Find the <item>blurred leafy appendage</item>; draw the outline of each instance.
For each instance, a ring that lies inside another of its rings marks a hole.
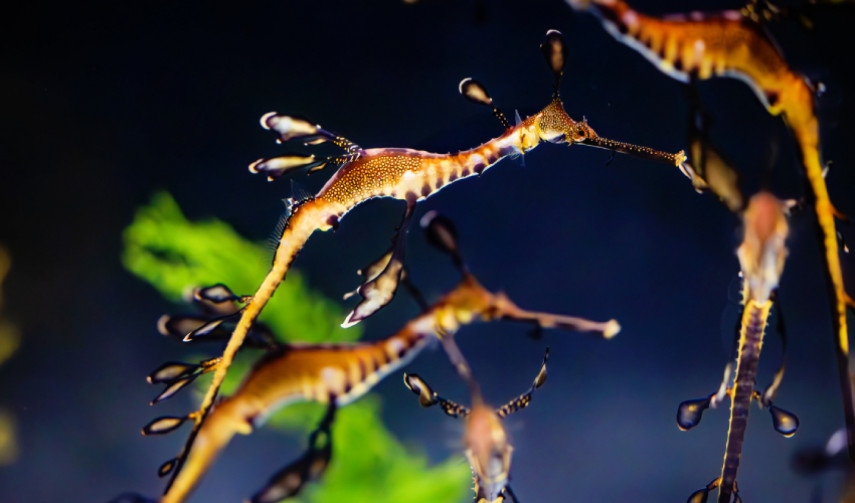
[[[17,428],[15,417],[12,412],[0,407],[0,466],[11,464],[18,459],[19,449],[16,432]],[[0,316],[0,366],[19,348],[21,336],[17,326]],[[9,252],[0,245],[0,287],[1,287],[11,266],[11,258]],[[0,311],[2,313],[3,299],[2,288],[0,288]]]
[[[353,502],[392,503],[449,502],[466,500],[470,480],[469,467],[460,459],[451,459],[430,468],[425,455],[404,447],[383,425],[379,417],[380,405],[378,398],[369,395],[338,411],[333,427],[333,455],[331,465],[319,484],[310,484],[296,500],[314,503]],[[155,287],[169,300],[179,301],[188,289],[196,286],[224,283],[237,293],[252,292],[269,268],[271,253],[263,246],[247,241],[226,224],[217,220],[191,222],[186,219],[175,201],[169,194],[162,192],[155,195],[150,204],[139,209],[132,224],[125,230],[123,262],[126,268]],[[344,341],[358,339],[362,332],[358,326],[345,330],[338,325],[345,315],[338,305],[309,289],[297,271],[291,270],[260,317],[283,341]],[[315,404],[300,404],[288,407],[271,418],[266,427],[296,430],[305,436],[319,421],[323,414],[322,406]],[[227,395],[247,371],[250,364],[243,359],[232,367],[223,390]],[[272,465],[270,475],[292,460],[282,458]]]

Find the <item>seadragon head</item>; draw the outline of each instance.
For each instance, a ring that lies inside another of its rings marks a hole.
[[[598,136],[586,121],[575,121],[566,112],[560,98],[555,97],[552,102],[537,114],[530,118],[533,131],[540,142],[546,142],[564,144],[584,143]]]
[[[548,30],[545,41],[541,46],[541,51],[554,76],[552,100],[545,108],[521,124],[521,143],[525,151],[543,142],[571,145],[578,144],[600,148],[679,166],[687,159],[683,151],[673,154],[663,152],[647,147],[634,145],[601,137],[588,124],[586,120],[576,121],[568,115],[559,96],[559,89],[563,74],[568,51],[567,46],[561,33],[556,30]]]
[[[750,298],[763,302],[769,298],[772,291],[777,287],[787,254],[785,243],[788,232],[788,226],[784,204],[773,195],[767,192],[760,192],[752,197],[744,214],[745,237],[737,251],[742,273],[747,283]]]
[[[586,120],[576,121],[568,115],[559,97],[555,96],[549,105],[523,123],[521,133],[523,146],[527,150],[542,142],[572,145],[576,144],[599,148],[665,163],[679,167],[688,159],[682,150],[673,154],[657,150],[652,148],[609,139],[598,135]]]

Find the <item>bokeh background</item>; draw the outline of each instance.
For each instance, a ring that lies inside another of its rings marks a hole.
[[[505,113],[532,114],[549,101],[551,77],[537,48],[547,28],[562,30],[571,50],[561,93],[570,116],[585,117],[601,135],[672,151],[684,148],[688,106],[679,83],[661,74],[635,52],[613,40],[590,15],[576,13],[560,0],[528,2],[423,0],[415,2],[144,3],[95,7],[39,2],[17,3],[2,15],[0,81],[0,243],[12,257],[0,317],[18,327],[6,344],[17,349],[0,367],[0,405],[18,449],[0,468],[0,502],[106,501],[127,489],[154,496],[163,488],[155,469],[178,450],[183,437],[143,438],[138,429],[156,415],[190,410],[194,395],[184,394],[156,411],[147,404],[156,392],[143,378],[162,361],[187,358],[190,349],[156,335],[155,322],[161,313],[182,310],[121,266],[122,231],[157,190],[168,190],[191,219],[217,217],[254,241],[266,241],[290,192],[288,180],[271,183],[246,171],[249,161],[283,152],[256,120],[270,110],[306,116],[366,147],[403,146],[442,152],[468,148],[502,132],[488,110],[470,105],[456,93],[459,80],[470,75],[484,83]],[[513,488],[522,501],[680,501],[719,474],[727,425],[727,410],[710,411],[696,430],[680,433],[674,419],[678,402],[714,391],[730,349],[725,328],[735,309],[727,294],[737,272],[738,219],[710,196],[697,194],[675,168],[592,149],[546,145],[526,156],[524,165],[506,160],[480,177],[452,185],[419,206],[419,215],[434,208],[456,221],[466,259],[486,287],[505,290],[520,306],[619,321],[625,329],[611,342],[553,331],[533,342],[520,325],[496,324],[468,327],[457,338],[489,400],[499,403],[528,387],[546,346],[551,347],[550,378],[530,408],[508,421],[514,443]],[[789,367],[777,404],[798,414],[802,429],[790,440],[773,432],[767,413],[753,409],[738,482],[745,501],[834,501],[843,477],[839,470],[815,477],[798,476],[790,466],[795,451],[822,443],[843,421],[816,230],[809,211],[793,216],[789,258],[779,293],[789,329]],[[788,21],[771,27],[793,67],[828,86],[819,107],[831,198],[842,212],[855,215],[853,152],[855,74],[851,65],[853,6],[837,4],[818,13],[813,32]],[[743,173],[748,193],[766,185],[782,197],[801,197],[805,189],[792,140],[781,120],[768,115],[745,84],[727,80],[702,83],[700,90],[716,121],[710,134]],[[337,232],[314,236],[295,264],[313,288],[335,300],[359,283],[356,271],[384,251],[403,210],[399,202],[377,199],[349,214]],[[254,492],[277,468],[297,455],[305,439],[266,430],[235,440],[195,494],[192,501],[238,501]],[[459,455],[459,428],[437,411],[423,411],[394,375],[377,387],[386,424],[404,443],[424,450],[436,462]],[[410,235],[408,263],[414,280],[431,300],[457,282],[454,268],[414,230]],[[409,366],[449,397],[467,402],[465,389],[439,351],[429,351]],[[363,323],[367,339],[383,338],[418,312],[413,302],[401,293],[392,305]],[[739,2],[636,0],[637,9],[652,13],[739,7]],[[765,386],[780,358],[780,344],[773,336],[765,347],[758,385]],[[330,174],[292,177],[315,192]],[[844,275],[855,286],[853,257],[843,255]],[[844,236],[855,241],[851,227],[839,226]]]

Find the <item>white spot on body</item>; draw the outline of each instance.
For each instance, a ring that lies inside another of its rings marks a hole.
[[[388,340],[385,346],[386,353],[392,358],[397,359],[399,353],[405,349],[405,346],[401,340],[397,338],[393,338]]]
[[[737,10],[727,10],[721,13],[723,18],[728,20],[735,21],[739,21],[743,19],[743,16],[741,12]]]
[[[341,368],[329,366],[321,368],[320,376],[322,380],[330,390],[338,393],[343,391],[346,378],[344,372]]]
[[[636,12],[631,10],[627,10],[622,14],[621,19],[626,26],[632,28],[636,27],[639,22],[638,16]]]

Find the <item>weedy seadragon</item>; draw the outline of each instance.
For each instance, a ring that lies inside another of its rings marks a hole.
[[[519,502],[509,485],[510,467],[513,448],[502,421],[507,416],[525,408],[531,403],[531,397],[535,389],[542,387],[546,380],[547,370],[548,348],[543,359],[542,365],[529,390],[501,407],[495,409],[487,404],[484,400],[477,381],[473,378],[471,369],[452,337],[443,337],[441,342],[456,370],[466,382],[470,391],[471,409],[440,396],[417,374],[404,374],[404,384],[414,393],[418,395],[420,404],[425,408],[438,404],[445,414],[466,419],[463,442],[474,480],[475,503],[499,503],[506,501]]]
[[[365,281],[356,291],[364,298],[344,321],[343,326],[352,325],[372,314],[390,301],[400,281],[403,261],[405,235],[415,204],[455,181],[480,174],[506,157],[522,155],[543,143],[593,146],[679,166],[686,159],[682,151],[672,154],[601,137],[584,121],[575,121],[566,113],[558,91],[563,73],[567,49],[560,31],[550,30],[541,49],[554,76],[552,99],[543,110],[511,126],[492,101],[483,86],[470,78],[461,82],[460,90],[468,99],[491,107],[506,127],[502,135],[469,150],[451,154],[440,154],[404,148],[385,148],[365,149],[306,120],[271,112],[262,117],[262,126],[276,133],[280,142],[295,140],[307,145],[330,142],[344,150],[342,155],[320,159],[310,156],[291,154],[256,161],[249,166],[250,172],[266,174],[270,180],[302,167],[317,171],[326,165],[339,165],[338,169],[315,196],[292,202],[290,215],[279,239],[271,268],[254,295],[239,298],[245,303],[222,356],[212,361],[207,369],[215,373],[199,409],[188,416],[195,422],[191,440],[200,429],[216,398],[219,388],[234,357],[260,313],[286,275],[294,259],[314,232],[334,229],[350,210],[368,200],[385,196],[406,201],[404,218],[390,251],[366,269]],[[225,320],[219,319],[187,334],[188,340],[211,329]]]
[[[479,321],[508,320],[534,324],[538,328],[553,328],[592,333],[608,339],[619,333],[620,325],[614,320],[596,322],[576,317],[529,311],[520,308],[503,293],[493,293],[482,286],[466,267],[457,248],[456,233],[448,220],[431,212],[421,219],[429,240],[449,254],[461,272],[462,280],[458,285],[407,323],[397,332],[384,340],[363,343],[277,344],[255,334],[252,342],[262,341],[270,350],[255,366],[235,393],[216,404],[201,425],[193,430],[180,454],[162,465],[159,471],[161,476],[172,474],[172,478],[160,502],[177,503],[185,500],[235,434],[250,434],[275,412],[296,401],[311,401],[329,405],[328,413],[310,439],[310,448],[302,458],[279,472],[251,499],[253,503],[273,502],[297,494],[306,483],[319,477],[331,459],[331,426],[335,409],[358,399],[389,374],[405,365],[434,339],[450,337],[464,325]],[[148,376],[149,383],[164,384],[164,390],[153,402],[158,402],[173,395],[200,375],[211,370],[219,359],[215,358],[198,363],[167,362]],[[172,432],[194,416],[167,416],[154,419],[143,428],[143,434],[154,435]],[[236,304],[240,299],[221,286],[197,290],[197,297],[203,302]],[[160,321],[162,328],[176,330],[187,322],[199,324],[201,320],[177,317]],[[149,501],[135,495],[132,501]]]
[[[825,181],[825,170],[821,155],[819,128],[814,99],[821,85],[817,85],[792,69],[771,37],[760,23],[764,19],[778,17],[771,5],[752,2],[742,9],[711,13],[696,12],[658,17],[646,15],[635,10],[623,0],[567,0],[573,8],[590,10],[598,16],[606,30],[618,40],[639,52],[665,74],[686,83],[718,77],[734,77],[746,83],[771,115],[782,116],[795,138],[819,227],[829,293],[832,303],[832,322],[849,446],[850,457],[855,461],[855,414],[849,377],[849,343],[846,307],[855,305],[845,289],[840,262],[835,218],[843,217],[832,205]]]
[[[771,385],[762,393],[755,390],[758,363],[764,336],[773,304],[773,295],[782,273],[787,253],[785,243],[788,233],[785,205],[770,193],[761,192],[752,197],[744,214],[744,239],[737,251],[742,277],[743,314],[740,321],[736,368],[733,385],[729,388],[732,364],[727,364],[723,381],[718,391],[704,398],[685,401],[678,408],[677,420],[679,428],[685,431],[696,426],[707,408],[716,406],[728,395],[731,400],[729,427],[721,475],[704,488],[692,494],[688,501],[692,503],[706,502],[711,490],[719,486],[718,503],[731,503],[732,498],[741,502],[736,489],[736,475],[740,460],[751,400],[757,400],[759,406],[769,410],[776,430],[784,436],[792,436],[798,427],[798,420],[794,415],[775,406],[772,402],[783,377],[784,367],[780,367]]]

